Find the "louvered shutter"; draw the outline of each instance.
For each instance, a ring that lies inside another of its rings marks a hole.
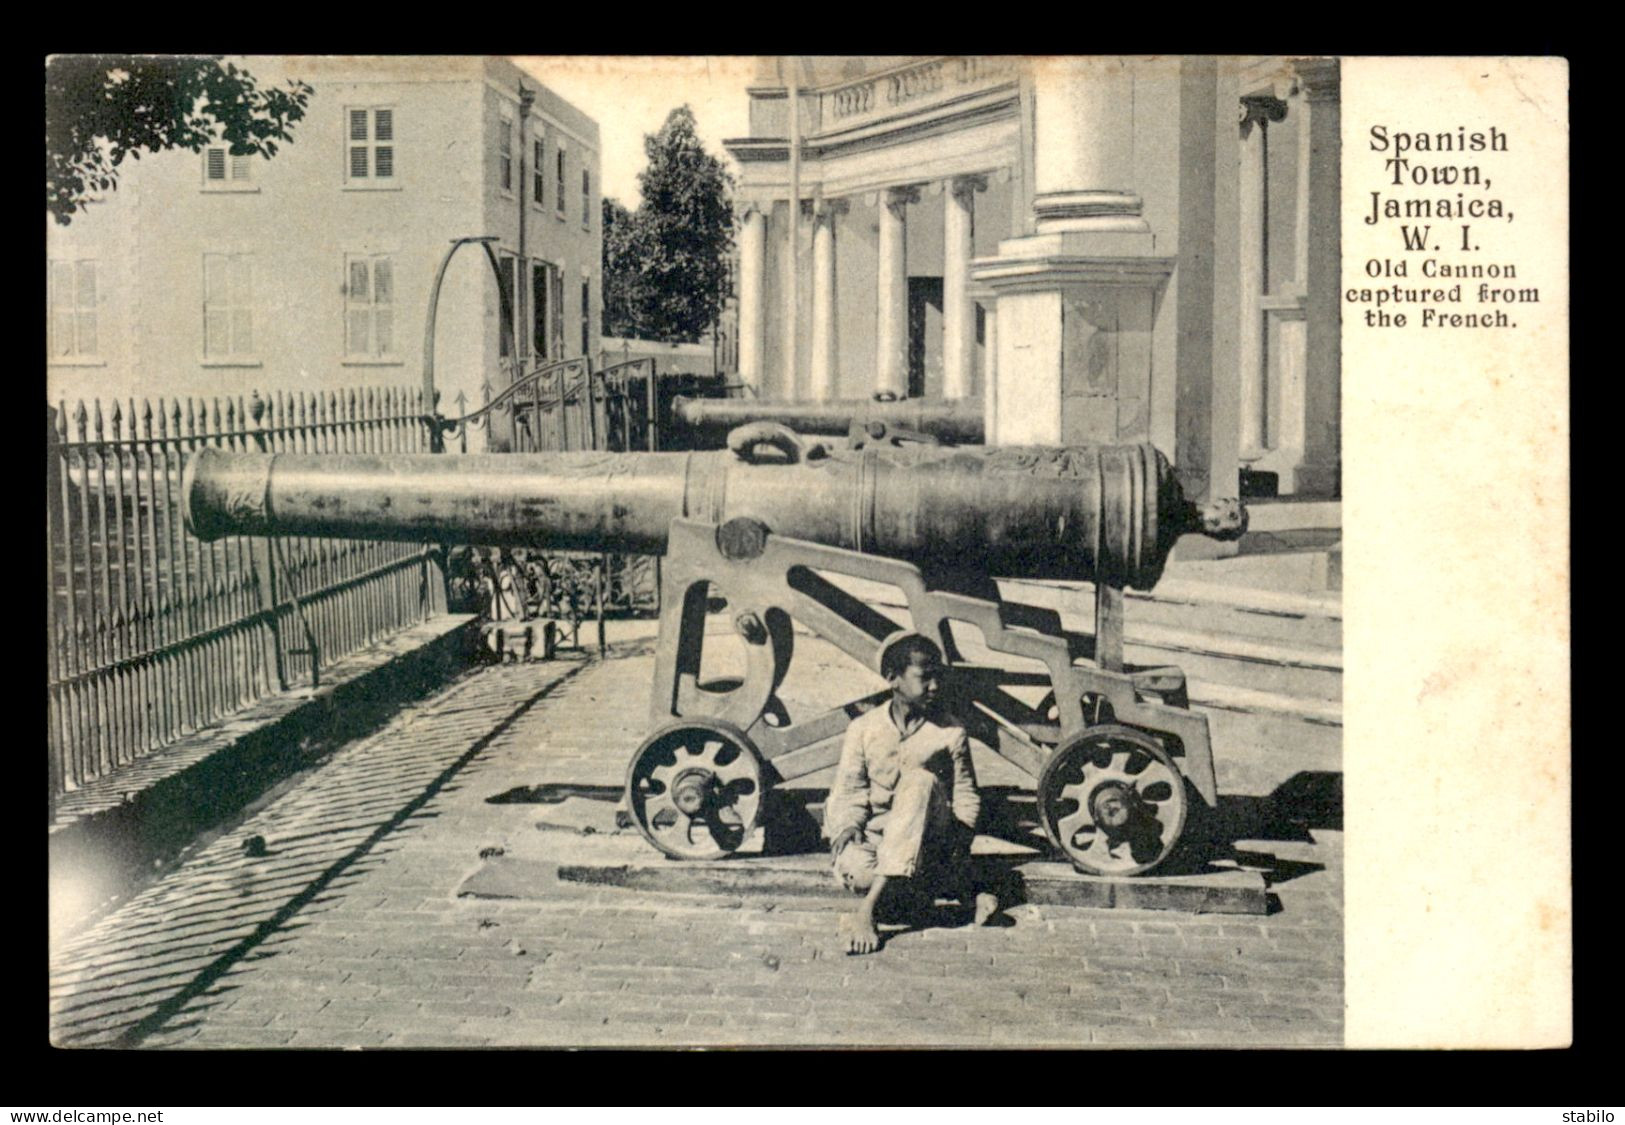
[[[386,355],[393,351],[392,329],[393,297],[392,264],[390,258],[378,258],[373,261],[373,312],[376,355]]]
[[[370,290],[369,262],[362,258],[353,258],[349,261],[346,300],[346,352],[352,355],[364,355],[369,353],[371,312],[367,305]]]

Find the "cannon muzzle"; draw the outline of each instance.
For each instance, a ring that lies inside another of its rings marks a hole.
[[[891,401],[862,399],[798,402],[761,399],[723,399],[677,397],[673,404],[673,414],[679,423],[695,431],[719,437],[736,426],[757,422],[774,422],[804,434],[847,435],[854,426],[870,430],[871,437],[902,430],[932,437],[947,445],[982,444],[986,435],[981,400],[904,399]]]
[[[183,485],[187,527],[202,540],[229,535],[296,535],[664,554],[670,522],[682,517],[716,523],[749,518],[781,536],[942,568],[1006,577],[1093,579],[1143,589],[1155,584],[1175,539],[1186,531],[1233,538],[1245,528],[1245,513],[1234,500],[1199,509],[1185,500],[1168,462],[1149,444],[1118,446],[826,450],[777,427],[759,427],[762,437],[738,442],[731,451],[687,453],[613,453],[312,455],[235,453],[205,448],[188,461]]]

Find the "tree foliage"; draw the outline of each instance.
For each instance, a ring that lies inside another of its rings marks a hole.
[[[733,243],[732,180],[721,160],[707,153],[698,139],[692,110],[686,104],[672,111],[658,133],[644,137],[648,164],[639,177],[643,200],[635,212],[607,199],[604,208],[605,334],[673,342],[695,342],[714,324],[729,293],[729,258]]]
[[[97,193],[115,190],[123,159],[173,148],[201,151],[208,144],[228,143],[232,155],[274,155],[279,142],[292,142],[292,125],[302,118],[313,88],[297,80],[284,88],[262,87],[249,72],[215,57],[100,55],[54,57],[47,64],[47,210],[59,224],[66,225]]]

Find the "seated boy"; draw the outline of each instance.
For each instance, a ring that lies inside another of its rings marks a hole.
[[[859,717],[849,725],[825,813],[825,835],[830,839],[836,878],[850,890],[866,896],[856,915],[842,915],[841,924],[849,953],[872,953],[880,944],[874,921],[876,904],[898,880],[904,881],[928,902],[941,890],[963,902],[968,898],[968,859],[981,803],[965,731],[936,708],[944,663],[938,645],[920,633],[908,632],[890,638],[881,650],[879,672],[893,688],[890,702]],[[993,894],[976,894],[975,922],[984,924],[998,907]]]

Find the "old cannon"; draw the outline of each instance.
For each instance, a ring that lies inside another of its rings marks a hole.
[[[765,421],[781,424],[801,434],[852,435],[855,445],[900,440],[928,440],[952,445],[981,444],[986,439],[981,400],[881,399],[858,399],[805,402],[759,399],[678,398],[673,401],[673,417],[677,425],[719,444],[724,434],[741,425]]]
[[[1206,718],[1190,710],[1179,668],[1126,668],[1122,648],[1122,589],[1153,586],[1179,534],[1240,535],[1246,515],[1234,500],[1199,508],[1185,500],[1166,460],[1150,445],[1055,448],[875,448],[831,451],[776,425],[735,430],[728,451],[688,453],[555,453],[475,456],[246,454],[204,449],[188,462],[184,484],[187,525],[196,536],[301,535],[665,553],[649,735],[631,756],[624,799],[639,832],[665,855],[685,859],[721,858],[755,839],[770,788],[834,764],[846,724],[888,697],[881,691],[814,714],[792,715],[777,695],[792,660],[796,622],[867,666],[899,622],[853,594],[851,579],[888,584],[903,595],[912,628],[939,639],[951,665],[960,715],[972,736],[1035,778],[1038,816],[1052,845],[1086,873],[1127,876],[1150,870],[1171,853],[1196,802],[1213,807],[1218,797]],[[1095,635],[1065,632],[1057,616],[1002,598],[989,576],[1094,580]],[[744,655],[745,675],[720,685],[700,679],[707,618],[721,607]],[[961,657],[954,624],[978,629],[988,654],[1024,658],[1028,672]]]

